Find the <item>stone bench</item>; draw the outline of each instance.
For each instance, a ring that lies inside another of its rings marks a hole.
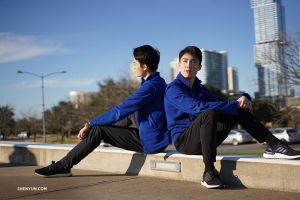
[[[114,147],[98,147],[88,156],[73,168],[87,170],[95,170],[112,173],[134,175],[172,179],[179,180],[196,182],[200,183],[204,169],[202,156],[196,155],[184,155],[179,153],[175,150],[166,150],[162,153],[145,155],[135,152],[125,150]],[[222,180],[228,185],[234,185],[240,187],[296,192],[300,192],[300,160],[266,159],[256,156],[234,155],[218,155],[215,165],[220,174]],[[0,162],[44,166],[50,165],[52,160],[58,161],[68,153],[76,144],[68,145],[58,144],[0,141]]]

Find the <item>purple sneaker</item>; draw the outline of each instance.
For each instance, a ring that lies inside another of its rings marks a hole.
[[[280,142],[275,145],[272,146],[268,144],[267,143],[267,147],[263,155],[264,158],[284,159],[295,159],[300,158],[300,151],[295,150],[291,148],[285,140],[280,140]]]

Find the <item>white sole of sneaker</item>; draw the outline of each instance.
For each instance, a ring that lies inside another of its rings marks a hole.
[[[221,189],[225,188],[225,185],[208,185],[205,181],[201,181],[201,185],[205,186],[206,188],[213,189],[219,189],[217,188]]]
[[[277,153],[273,154],[268,154],[264,153],[263,156],[264,158],[275,159],[296,159],[300,158],[300,155],[294,156],[289,156],[282,154]]]
[[[73,175],[72,173],[65,174],[61,174],[49,175],[48,176],[39,174],[37,173],[35,173],[36,175],[47,178],[47,177],[51,178],[49,177],[69,177]]]

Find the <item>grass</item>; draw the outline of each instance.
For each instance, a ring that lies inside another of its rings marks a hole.
[[[78,141],[77,137],[71,136],[68,140],[65,136],[63,139],[63,143],[62,144],[77,144],[78,142]],[[49,141],[50,143],[61,144],[61,138],[60,136],[58,139],[56,138]]]
[[[221,151],[219,152],[218,153],[218,154],[233,155],[250,155],[257,156],[261,156],[264,154],[261,152],[238,152],[234,151],[236,152],[226,151]]]

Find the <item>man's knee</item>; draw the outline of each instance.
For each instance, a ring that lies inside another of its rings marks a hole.
[[[216,121],[219,117],[219,111],[218,111],[214,109],[209,109],[211,110],[207,110],[201,114],[207,118],[209,118],[213,120],[215,119]]]
[[[88,139],[91,140],[95,140],[99,139],[97,140],[102,140],[103,126],[93,126],[89,132]]]
[[[252,113],[248,111],[250,110],[243,108],[239,108],[238,111],[238,116],[242,116],[251,114]]]

